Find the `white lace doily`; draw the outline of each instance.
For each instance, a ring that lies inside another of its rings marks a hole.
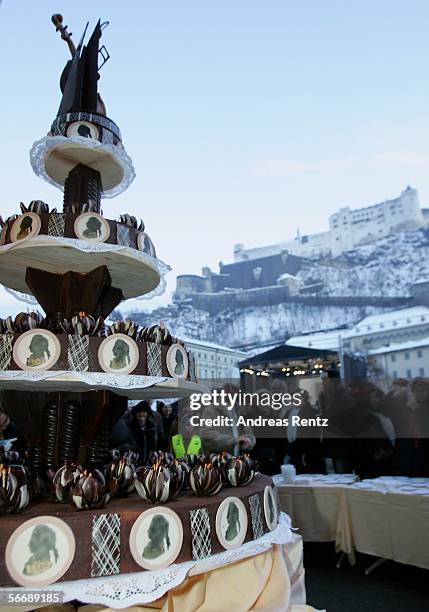
[[[42,370],[36,371],[9,370],[5,371],[0,371],[0,381],[5,380],[17,380],[22,382],[37,383],[50,379],[61,378],[61,384],[67,387],[67,382],[71,384],[81,382],[91,387],[108,388],[116,389],[124,391],[132,391],[141,388],[146,388],[158,384],[167,380],[167,377],[159,377],[139,375],[116,375],[111,373],[97,372],[76,372],[57,370],[44,371]]]
[[[63,592],[64,602],[76,599],[83,603],[97,604],[120,609],[135,605],[140,605],[152,602],[163,596],[167,591],[181,584],[192,568],[192,574],[210,571],[266,551],[274,544],[287,544],[292,538],[291,523],[288,515],[281,513],[279,523],[274,531],[268,533],[257,540],[246,543],[234,550],[228,550],[199,561],[191,561],[172,565],[165,569],[154,571],[147,571],[106,577],[56,583],[40,589],[37,591]],[[29,588],[14,587],[14,591],[24,592],[34,590]]]
[[[111,155],[120,165],[123,171],[123,177],[121,183],[114,187],[103,192],[103,197],[108,198],[112,198],[125,191],[133,181],[135,177],[135,171],[131,159],[128,155],[123,147],[102,143],[94,139],[77,136],[66,137],[61,135],[55,136],[46,136],[34,143],[30,151],[30,163],[35,174],[44,180],[58,188],[63,190],[63,186],[52,179],[47,173],[45,169],[45,159],[47,155],[52,149],[70,142],[83,145],[87,148],[98,149]]]

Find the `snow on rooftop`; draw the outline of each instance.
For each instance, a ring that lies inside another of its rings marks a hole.
[[[381,330],[389,330],[419,325],[423,323],[429,323],[429,309],[425,306],[416,306],[408,308],[399,309],[366,317],[345,333],[343,337],[348,338],[358,336],[367,335],[371,333],[377,333]]]
[[[281,253],[281,244],[274,244],[276,245],[271,245],[246,249],[239,253],[235,261],[244,261],[247,259],[257,259],[262,258]]]
[[[368,351],[368,355],[378,355],[392,352],[408,350],[429,346],[429,337],[427,337],[417,340],[412,340],[400,343],[391,343],[387,345],[374,349]]]
[[[342,329],[340,330],[332,330],[325,332],[318,332],[311,334],[300,335],[289,338],[286,343],[287,345],[324,350],[332,350],[339,351],[339,339],[347,330]]]
[[[349,329],[340,329],[295,336],[288,339],[286,344],[291,345],[326,350],[338,350],[339,346],[340,338],[349,338],[368,335],[382,331],[397,330],[401,328],[425,324],[429,324],[429,308],[422,306],[416,306],[368,316]]]
[[[184,343],[188,346],[194,345],[203,348],[208,348],[217,350],[221,350],[225,352],[228,352],[245,356],[249,354],[240,350],[217,344],[207,341],[203,341],[190,338],[183,338]]]
[[[421,284],[423,285],[429,283],[429,278],[423,278],[411,284],[415,285],[419,285]]]

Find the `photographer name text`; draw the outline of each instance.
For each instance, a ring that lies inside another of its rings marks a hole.
[[[279,418],[261,417],[263,416],[251,417],[239,416],[235,418],[221,415],[211,418],[205,417],[198,415],[192,415],[190,418],[190,424],[194,427],[231,427],[236,426],[259,427],[288,427],[289,425],[299,427],[328,427],[328,419],[320,417],[310,418],[302,418],[298,415],[292,415],[291,417]]]

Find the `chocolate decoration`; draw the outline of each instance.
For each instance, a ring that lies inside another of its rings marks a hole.
[[[189,481],[190,487],[195,494],[199,496],[209,496],[216,495],[222,489],[222,476],[220,468],[216,465],[209,463],[202,463],[194,467],[189,474]]]
[[[74,272],[69,272],[65,274],[57,274],[31,268],[27,268],[26,277],[26,283],[38,300],[49,317],[62,313],[61,321],[65,318],[70,318],[82,311],[98,316],[107,317],[123,298],[123,294],[121,290],[111,286],[111,276],[106,266],[101,266],[86,274]],[[46,292],[46,287],[50,287],[50,291]]]
[[[29,504],[29,496],[26,471],[22,466],[4,466],[0,465],[0,513],[12,513],[21,511]]]
[[[124,222],[103,218],[108,223],[110,230],[109,236],[105,241],[106,244],[119,244],[117,233],[117,226],[126,225],[128,232],[128,246],[135,250],[140,251],[138,243],[142,232],[141,227],[145,227],[142,221],[138,227]],[[77,218],[84,212],[97,212],[101,215],[101,211],[93,210],[93,205],[88,204],[72,204],[66,213],[61,213],[64,217],[64,227],[61,232],[60,237],[77,239],[78,237],[75,232],[75,223]],[[53,223],[57,221],[58,212],[54,209],[49,212],[44,212],[34,211],[40,219],[41,226],[39,233],[40,236],[53,236],[52,229]],[[5,221],[4,232],[4,244],[12,243],[10,232],[13,223],[18,216],[18,214]],[[54,221],[51,220],[52,216],[56,217]],[[127,217],[127,214],[120,217]]]
[[[42,442],[42,455],[41,457],[43,466],[47,469],[53,469],[56,465],[56,461],[58,422],[58,404],[50,403],[45,406],[43,423]]]
[[[69,174],[64,184],[64,196],[63,211],[69,214],[74,206],[74,212],[83,212],[83,205],[89,205],[89,212],[100,213],[101,202],[102,183],[100,173],[82,164],[78,164]]]
[[[78,458],[79,442],[79,430],[81,405],[74,401],[69,401],[62,406],[61,417],[61,434],[59,448],[59,465],[68,462],[77,462]]]
[[[238,457],[232,457],[222,464],[222,470],[226,480],[233,486],[246,486],[252,481],[255,475],[255,468],[253,460],[248,455],[242,458]]]
[[[166,363],[166,357],[169,347],[153,343],[141,342],[137,341],[137,345],[139,353],[139,358],[136,366],[131,375],[144,375],[161,376],[171,378]],[[69,362],[68,358],[70,343],[68,334],[60,333],[56,333],[55,336],[60,343],[61,349],[59,358],[56,362],[50,369],[52,371],[58,371],[69,370]],[[104,372],[103,368],[100,366],[98,352],[101,344],[106,338],[90,336],[89,339],[88,372]],[[160,352],[160,368],[149,370],[148,365],[147,356],[151,346]],[[22,370],[12,357],[9,369],[14,370]],[[14,334],[14,343],[19,336],[19,334]],[[64,328],[64,320],[59,326]],[[187,380],[191,380],[188,373]]]
[[[88,461],[90,465],[94,465],[96,467],[101,467],[105,465],[109,456],[109,432],[108,419],[105,417],[102,422],[100,428],[96,437],[89,449],[88,456]]]
[[[83,510],[102,508],[108,501],[110,496],[107,490],[106,479],[100,470],[96,469],[86,470],[74,481],[71,491],[71,497],[73,502],[78,509]]]
[[[121,533],[121,573],[139,572],[144,571],[133,559],[129,546],[129,538],[132,527],[136,520],[144,510],[155,506],[144,501],[135,494],[128,498],[111,500],[106,508],[78,513],[72,505],[44,502],[27,508],[23,516],[9,515],[2,516],[2,528],[0,532],[0,550],[4,550],[11,534],[22,522],[24,516],[26,520],[34,516],[54,514],[66,522],[72,530],[76,541],[76,552],[73,562],[67,572],[62,576],[61,581],[91,578],[91,546],[93,517],[107,513],[116,513],[120,515]],[[203,508],[208,509],[210,520],[211,550],[213,555],[224,550],[216,536],[215,520],[218,507],[223,500],[232,495],[240,498],[245,505],[249,519],[245,543],[254,539],[248,498],[253,495],[258,495],[262,507],[264,487],[273,483],[270,477],[260,475],[246,488],[223,489],[216,497],[196,497],[190,493],[166,504],[170,508],[180,517],[183,529],[183,545],[175,563],[193,560],[191,524],[189,512],[194,509]],[[0,585],[9,587],[14,584],[7,571],[3,558],[0,558]],[[264,534],[269,530],[264,524]]]

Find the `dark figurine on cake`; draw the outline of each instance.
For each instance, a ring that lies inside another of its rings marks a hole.
[[[85,45],[88,23],[78,43],[74,43],[71,33],[63,23],[63,15],[55,14],[51,19],[61,37],[67,44],[72,56],[61,73],[60,84],[62,97],[56,118],[47,137],[35,145],[32,156],[33,168],[37,174],[59,187],[64,186],[64,211],[79,210],[83,212],[83,205],[92,212],[100,212],[101,195],[113,196],[127,188],[134,178],[134,172],[131,161],[123,148],[120,130],[114,122],[106,116],[106,107],[98,91],[98,84],[102,67],[110,57],[106,47],[100,44],[102,33],[109,22],[98,22]]]

